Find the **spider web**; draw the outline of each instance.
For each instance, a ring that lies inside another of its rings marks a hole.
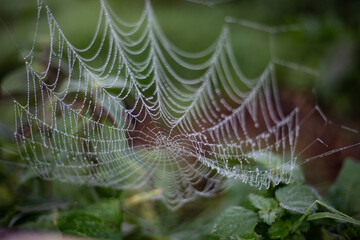
[[[313,74],[317,74],[311,69],[273,58],[259,77],[247,78],[240,69],[234,56],[227,24],[219,37],[208,49],[197,52],[187,52],[178,48],[167,39],[156,20],[150,2],[146,0],[145,9],[138,21],[131,23],[119,19],[105,1],[100,1],[101,5],[99,21],[94,36],[86,48],[77,48],[69,42],[48,7],[39,2],[38,19],[46,12],[50,38],[48,53],[44,66],[39,66],[38,61],[36,35],[33,47],[26,59],[28,94],[26,103],[15,102],[16,136],[19,153],[42,178],[122,189],[142,187],[146,189],[161,188],[163,193],[158,197],[170,208],[175,209],[198,196],[212,196],[222,189],[222,178],[235,178],[258,188],[289,181],[296,161],[296,147],[299,134],[299,118],[297,108],[285,115],[281,108],[275,77],[275,63]],[[257,29],[262,26],[227,17],[227,23],[237,23]],[[272,34],[290,29],[278,28],[261,29]]]

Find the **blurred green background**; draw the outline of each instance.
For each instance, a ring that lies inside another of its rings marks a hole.
[[[306,0],[290,1],[285,0],[273,1],[231,1],[210,7],[181,0],[151,0],[159,24],[168,39],[180,48],[189,51],[198,51],[204,49],[216,40],[225,24],[229,26],[235,55],[243,72],[249,77],[259,76],[273,56],[277,58],[317,70],[318,76],[280,66],[276,68],[282,104],[286,111],[298,105],[305,116],[317,103],[330,119],[338,123],[331,133],[324,136],[330,149],[352,144],[360,141],[359,133],[349,135],[340,128],[342,124],[360,131],[360,2],[355,0],[343,1],[339,0],[317,1]],[[90,203],[101,203],[97,208],[101,210],[102,201],[109,201],[109,206],[117,207],[117,202],[108,199],[125,198],[137,193],[131,191],[124,193],[110,189],[82,186],[65,183],[45,181],[37,177],[34,171],[24,166],[18,156],[12,153],[17,151],[13,140],[14,124],[13,97],[23,97],[26,91],[26,71],[23,59],[31,48],[37,18],[36,1],[0,0],[0,82],[1,86],[0,99],[0,226],[56,229],[52,226],[45,226],[37,217],[52,218],[59,209],[68,209],[74,206],[91,207]],[[155,235],[167,235],[166,231],[170,231],[191,229],[191,225],[201,224],[190,220],[202,213],[199,223],[219,210],[233,202],[240,202],[251,189],[248,185],[234,184],[236,190],[207,201],[203,199],[190,203],[175,213],[167,211],[160,203],[155,203],[157,211],[151,204],[145,204],[139,209],[130,209],[129,216],[136,216],[139,211],[150,221],[137,221],[136,224],[149,231],[160,229]],[[95,31],[99,10],[99,2],[91,0],[66,0],[62,1],[46,1],[66,36],[76,46],[81,47],[86,46]],[[326,159],[303,165],[304,174],[307,181],[325,192],[327,185],[334,180],[345,157],[349,155],[360,160],[359,147]],[[233,23],[225,23],[225,17],[247,20],[268,26],[284,26],[295,25],[299,27],[299,31],[279,33],[273,36],[274,52],[270,53],[269,42],[269,34]],[[133,22],[140,16],[145,2],[136,0],[109,1],[109,3],[120,18]],[[135,221],[130,217],[124,231],[129,231],[129,240],[133,237],[131,230]],[[305,127],[309,132],[319,122],[310,122]],[[46,18],[41,18],[39,29],[46,29]],[[92,217],[84,213],[83,218],[90,222]],[[103,237],[105,233],[94,233],[94,236]],[[307,155],[309,156],[317,154],[316,149]],[[163,214],[157,214],[160,208]]]

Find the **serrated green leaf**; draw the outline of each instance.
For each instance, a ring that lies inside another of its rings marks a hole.
[[[277,206],[278,204],[278,203],[275,199],[271,198],[266,198],[260,195],[254,194],[250,194],[249,197],[249,199],[252,205],[258,209],[263,210],[269,210]]]
[[[274,223],[276,219],[276,218],[280,217],[283,213],[283,209],[279,207],[277,207],[270,210],[261,210],[258,212],[260,219],[261,219],[266,223],[270,225]]]
[[[211,232],[212,234],[223,238],[232,239],[255,239],[257,235],[254,230],[255,227],[258,221],[258,218],[256,213],[252,211],[242,207],[238,206],[234,206],[229,208],[223,212],[216,221],[213,227]]]
[[[271,198],[266,198],[260,195],[254,194],[249,194],[249,199],[252,205],[258,209],[259,209],[258,213],[260,218],[261,219],[266,223],[270,225],[276,220],[276,218],[282,214],[282,210],[279,206],[278,208],[278,203],[275,199]]]
[[[296,184],[283,187],[277,190],[275,193],[276,198],[279,202],[281,207],[292,212],[299,213],[303,214],[309,207],[311,205],[317,200],[314,191],[309,187],[305,185],[301,185]],[[317,210],[317,206],[312,207],[309,212],[313,212]]]
[[[360,183],[359,185],[360,179],[360,163],[356,162],[351,159],[347,159],[344,164],[339,175],[338,176],[335,182],[329,190],[327,197],[328,201],[333,204],[335,208],[350,215],[353,215],[360,212]]]

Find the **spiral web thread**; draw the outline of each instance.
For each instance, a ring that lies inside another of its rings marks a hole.
[[[27,73],[28,95],[26,103],[15,101],[16,137],[20,155],[45,179],[58,179],[62,181],[122,189],[142,187],[146,190],[162,187],[162,193],[159,197],[169,208],[175,209],[198,196],[212,196],[221,189],[222,177],[235,178],[259,188],[289,181],[296,159],[295,151],[299,128],[297,109],[284,115],[279,103],[274,68],[275,62],[270,61],[263,73],[257,78],[251,79],[244,76],[236,61],[229,38],[229,31],[226,24],[217,41],[205,50],[196,53],[183,51],[170,42],[161,30],[155,18],[149,1],[147,1],[142,15],[136,23],[128,23],[118,18],[104,0],[101,4],[100,16],[96,32],[87,48],[77,48],[68,41],[48,7],[39,3],[38,12],[39,20],[45,9],[50,37],[48,53],[44,66],[37,65],[36,36],[33,49],[25,59]],[[261,168],[262,164],[270,167]]]

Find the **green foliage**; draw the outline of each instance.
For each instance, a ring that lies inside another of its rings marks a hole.
[[[81,210],[78,209],[65,211],[60,213],[58,217],[56,217],[56,224],[61,231],[72,234],[79,235],[87,237],[92,237],[104,239],[121,239],[121,213],[119,207],[119,202],[115,200],[105,201],[90,205],[85,208]]]
[[[336,181],[332,186],[329,191],[328,195],[328,199],[331,204],[339,210],[344,212],[350,215],[353,215],[360,212],[360,173],[360,164],[351,159],[345,161],[341,171]]]
[[[316,190],[306,185],[296,182],[285,186],[281,185],[267,191],[249,195],[250,206],[255,207],[259,218],[254,222],[254,218],[250,218],[245,214],[241,217],[233,213],[239,206],[230,208],[223,213],[217,220],[214,226],[216,230],[217,235],[223,238],[241,239],[249,232],[245,232],[243,227],[238,227],[235,232],[228,226],[235,226],[232,224],[242,221],[244,217],[248,217],[250,223],[256,225],[255,229],[247,226],[246,231],[253,230],[254,236],[260,236],[266,239],[337,239],[337,236],[344,236],[344,239],[350,239],[360,236],[360,221],[353,218],[337,210],[323,201],[319,200],[319,195]],[[346,179],[357,179],[358,171],[360,164],[352,161],[347,161],[342,171],[334,185],[331,189],[339,189],[339,183],[346,173]],[[346,202],[346,198],[334,198],[341,203],[341,201]],[[251,210],[241,207],[241,211],[245,212]],[[337,191],[345,191],[346,188],[340,190]],[[350,166],[354,171],[349,170]],[[330,200],[331,195],[327,196]],[[236,233],[238,238],[233,234]],[[229,220],[233,217],[233,221]],[[349,188],[353,187],[350,184]]]
[[[211,233],[220,237],[228,239],[255,239],[257,236],[254,230],[256,223],[257,225],[258,219],[257,214],[254,212],[245,208],[238,206],[234,206],[225,210],[223,214],[218,218],[214,225]]]
[[[264,190],[255,190],[237,181],[231,181],[227,191],[224,195],[214,199],[194,201],[175,212],[171,212],[155,200],[157,191],[152,191],[147,193],[129,192],[120,192],[105,188],[94,188],[57,182],[39,182],[37,176],[26,170],[23,175],[27,181],[19,181],[19,190],[25,189],[25,185],[37,183],[38,189],[49,189],[45,185],[52,185],[52,199],[46,198],[36,200],[32,197],[28,199],[24,198],[20,207],[16,206],[7,209],[2,220],[3,225],[10,225],[19,229],[45,229],[57,232],[92,238],[107,239],[240,239],[334,239],[342,235],[343,239],[356,239],[360,234],[360,221],[349,216],[335,209],[329,203],[338,203],[341,207],[341,202],[348,204],[349,199],[345,197],[332,198],[335,190],[342,194],[346,194],[346,186],[355,187],[348,184],[340,184],[343,179],[357,179],[359,164],[349,159],[345,164],[338,178],[332,187],[330,193],[326,198],[328,203],[321,200],[316,190],[302,183],[295,181],[287,185],[283,184]],[[8,202],[12,195],[8,192],[8,198],[2,198],[3,202]],[[2,184],[3,192],[8,191],[6,185]],[[355,192],[345,196],[357,197]]]
[[[279,205],[277,201],[275,199],[271,198],[266,198],[260,195],[252,194],[250,194],[249,197],[250,200],[252,205],[258,209],[259,209],[258,213],[261,220],[270,225],[275,222],[276,218],[277,218],[283,214],[283,209],[278,206]]]
[[[286,237],[290,232],[290,230],[292,225],[291,221],[287,219],[288,220],[280,221],[279,221],[270,226],[270,227],[268,230],[268,236],[272,239],[282,239]]]
[[[305,213],[305,212],[310,205],[316,200],[316,197],[314,193],[309,186],[303,185],[293,184],[295,185],[291,185],[283,187],[277,190],[275,194],[276,198],[279,202],[281,207],[287,210],[291,211],[295,213]],[[315,206],[312,211],[316,210]]]

